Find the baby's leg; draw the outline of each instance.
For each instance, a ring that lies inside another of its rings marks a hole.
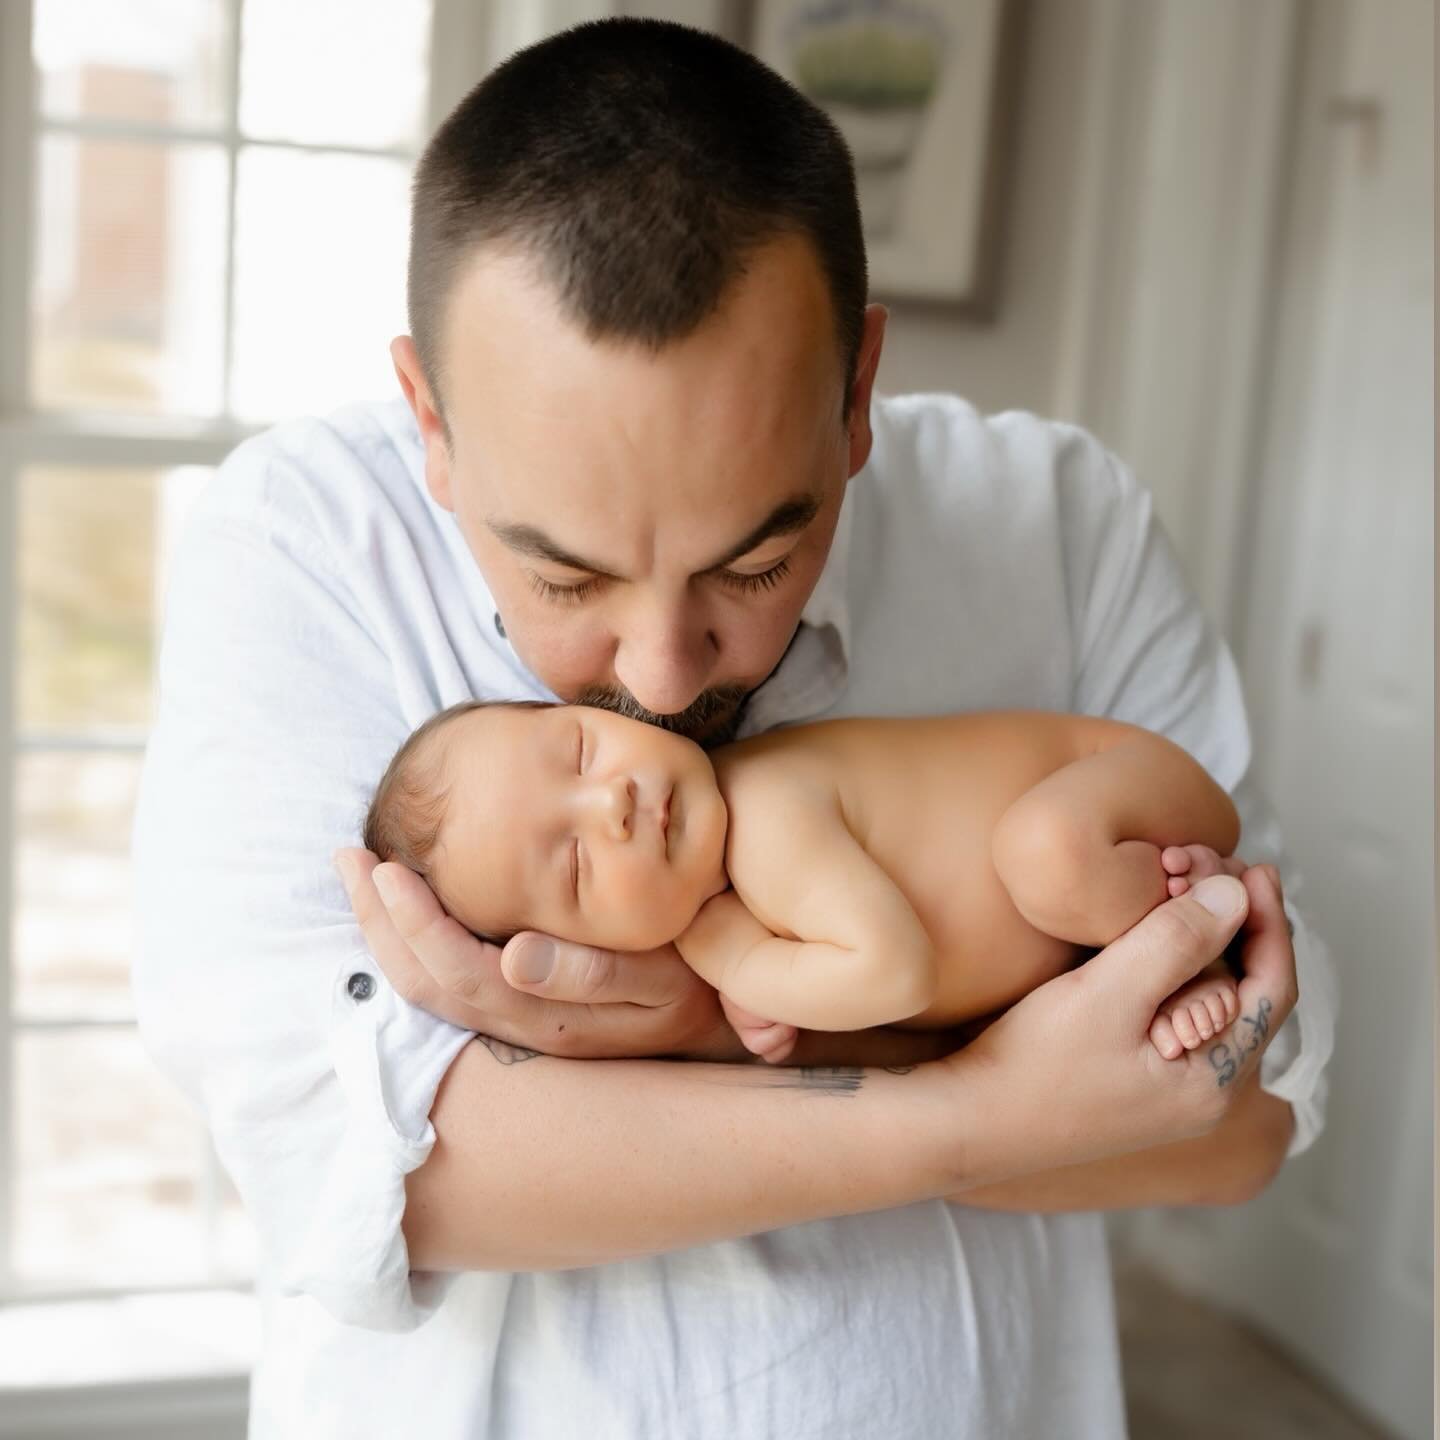
[[[1035,928],[1075,944],[1105,947],[1169,897],[1169,881],[1187,871],[1162,864],[1162,852],[1194,844],[1228,856],[1238,840],[1239,821],[1229,797],[1187,753],[1162,737],[1130,730],[1124,739],[1058,769],[1017,799],[1003,815],[992,836],[992,861],[1020,914]],[[1192,854],[1189,871],[1198,863]]]

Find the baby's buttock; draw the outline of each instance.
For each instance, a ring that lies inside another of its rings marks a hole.
[[[1077,755],[1086,737],[1085,722],[1062,716],[959,716],[904,726],[888,737],[883,729],[846,736],[855,752],[845,770],[846,809],[857,838],[903,890],[937,948],[937,989],[934,1004],[904,1023],[913,1029],[949,1025],[1003,1008],[1071,967],[1080,952],[1077,946],[1037,931],[1017,911],[991,860],[991,838],[1002,815],[1017,798]]]

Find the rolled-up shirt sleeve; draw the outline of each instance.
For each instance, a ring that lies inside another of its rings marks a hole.
[[[155,1060],[202,1109],[221,1157],[259,1231],[263,1284],[312,1296],[343,1322],[374,1329],[409,1330],[426,1320],[444,1294],[445,1276],[410,1273],[401,1227],[405,1175],[425,1160],[435,1140],[428,1113],[443,1072],[472,1035],[409,1006],[391,990],[369,955],[330,859],[337,845],[355,842],[372,786],[408,729],[389,654],[332,552],[306,526],[295,475],[252,441],[229,458],[194,508],[172,566],[161,654],[157,719],[145,762],[134,839],[138,926],[133,982],[141,1036]]]
[[[1193,755],[1231,795],[1243,824],[1237,853],[1251,863],[1274,862],[1284,878],[1287,914],[1292,926],[1298,985],[1298,1002],[1262,1056],[1260,1084],[1292,1105],[1296,1122],[1288,1154],[1305,1151],[1323,1129],[1328,1091],[1325,1069],[1332,1055],[1338,1006],[1338,986],[1332,954],[1295,904],[1303,895],[1303,879],[1285,854],[1279,825],[1253,773],[1251,737],[1239,676],[1231,653],[1191,591],[1170,541],[1154,513],[1152,498],[1123,464],[1083,431],[1057,426],[1064,438],[1057,452],[1056,479],[1074,656],[1073,698],[1076,711],[1113,716],[1166,735]]]

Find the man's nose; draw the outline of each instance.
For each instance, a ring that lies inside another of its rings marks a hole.
[[[691,623],[682,615],[655,617],[649,623],[636,626],[621,637],[614,660],[616,679],[642,707],[658,715],[672,715],[687,709],[706,686],[718,649],[714,635],[703,623]]]

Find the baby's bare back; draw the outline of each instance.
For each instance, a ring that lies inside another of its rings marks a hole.
[[[904,1023],[918,1029],[949,1023],[1002,1007],[1070,966],[1078,947],[1042,933],[1022,919],[991,861],[991,843],[998,821],[1012,803],[1046,777],[1079,758],[1136,733],[1132,727],[1104,719],[1038,712],[993,712],[939,717],[848,719],[792,727],[726,747],[713,755],[718,778],[732,806],[757,805],[774,785],[804,782],[832,790],[850,833],[907,897],[935,946],[939,974],[934,1004]]]

